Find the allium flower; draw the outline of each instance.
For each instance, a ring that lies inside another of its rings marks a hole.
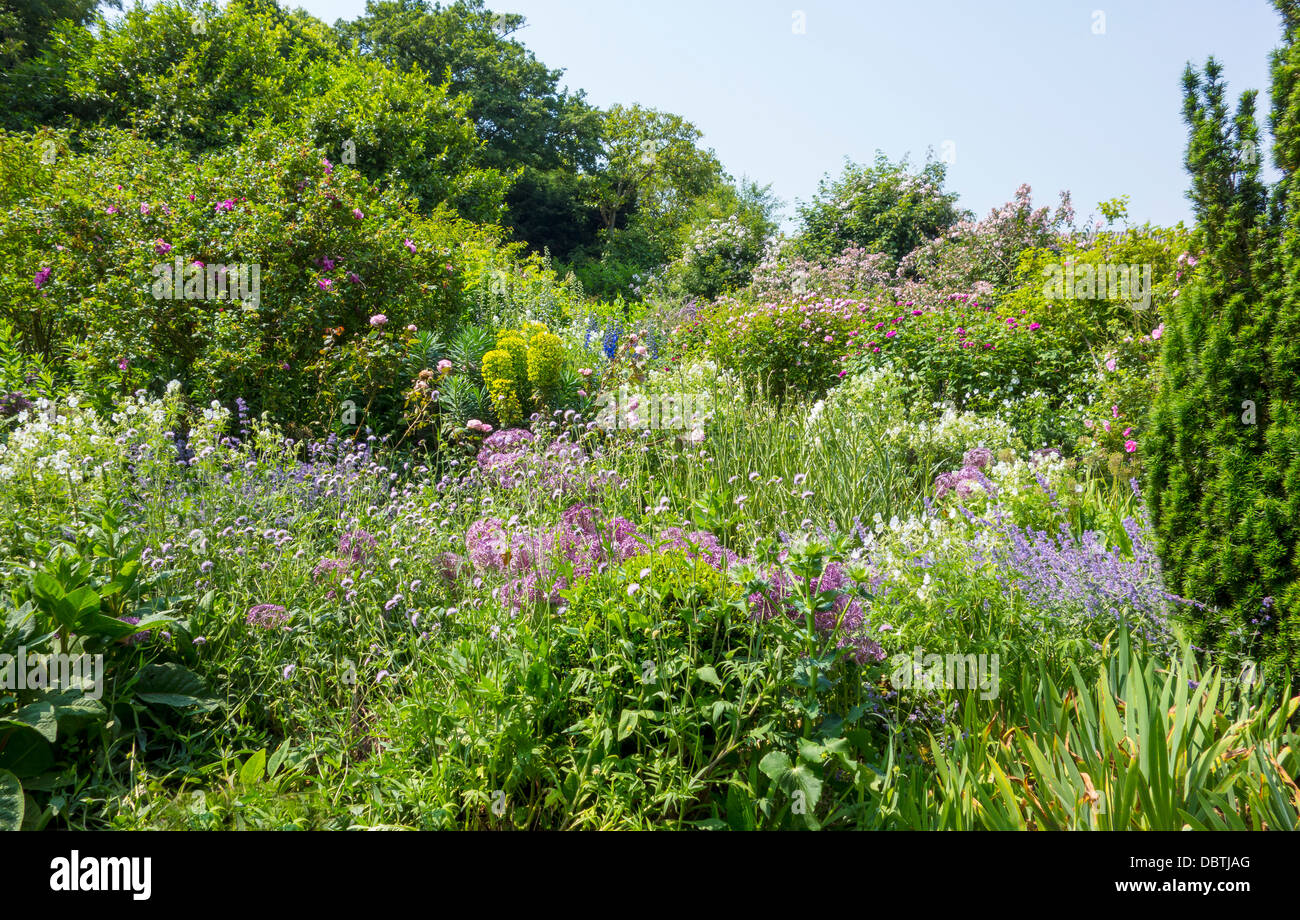
[[[355,563],[362,563],[368,561],[374,553],[378,543],[373,536],[364,530],[345,532],[340,539],[339,550],[340,555],[348,557]]]
[[[260,604],[249,609],[246,619],[248,625],[266,629],[270,629],[284,626],[288,618],[284,606],[271,604]]]
[[[967,468],[983,469],[987,469],[992,465],[993,457],[992,451],[985,447],[977,447],[971,449],[966,452],[963,458],[963,466]]]

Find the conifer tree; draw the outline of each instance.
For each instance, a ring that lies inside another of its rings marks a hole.
[[[1196,281],[1185,286],[1166,317],[1161,380],[1152,409],[1152,432],[1146,444],[1152,517],[1171,590],[1207,605],[1195,618],[1194,640],[1204,647],[1239,648],[1264,658],[1270,670],[1300,671],[1300,574],[1296,545],[1300,536],[1299,347],[1295,333],[1300,330],[1300,237],[1292,207],[1293,161],[1300,158],[1300,99],[1289,90],[1300,67],[1300,0],[1276,0],[1285,24],[1285,44],[1274,56],[1274,156],[1285,177],[1274,190],[1266,187],[1260,177],[1260,140],[1254,91],[1243,93],[1233,114],[1229,112],[1221,67],[1211,58],[1201,75],[1189,67],[1184,76],[1184,116],[1190,130],[1186,164],[1192,178],[1190,196],[1198,222]]]

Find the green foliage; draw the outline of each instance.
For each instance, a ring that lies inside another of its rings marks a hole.
[[[399,408],[404,327],[445,330],[459,312],[459,242],[487,248],[491,238],[444,213],[419,218],[400,197],[378,191],[351,169],[327,167],[320,152],[274,133],[255,134],[241,147],[193,160],[178,175],[175,154],[113,131],[95,154],[70,154],[42,164],[40,140],[0,136],[0,167],[20,180],[6,189],[9,205],[0,224],[2,313],[29,350],[48,363],[61,358],[81,381],[111,381],[124,392],[177,379],[198,401],[246,399],[255,415],[264,410],[318,429],[336,426],[345,400],[366,408],[376,428],[392,429]]]
[[[1299,321],[1296,251],[1300,251],[1290,219],[1292,174],[1285,170],[1271,209],[1265,209],[1269,191],[1260,181],[1254,92],[1243,93],[1234,116],[1229,114],[1220,66],[1211,58],[1201,76],[1189,68],[1185,77],[1185,117],[1191,131],[1187,157],[1202,249],[1197,280],[1175,300],[1166,325],[1159,392],[1152,407],[1147,456],[1153,518],[1173,589],[1211,604],[1197,620],[1195,636],[1199,643],[1261,654],[1272,671],[1300,670],[1300,619],[1296,615],[1300,577],[1296,548],[1300,535],[1300,478],[1296,472],[1300,367],[1294,337]],[[1294,118],[1294,99],[1284,91],[1300,63],[1296,41],[1300,25],[1289,19],[1285,46],[1275,59],[1275,123]],[[1285,140],[1278,144],[1278,163],[1290,163]]]
[[[454,99],[444,86],[428,84],[419,73],[401,73],[365,59],[344,54],[328,27],[301,12],[286,13],[273,5],[235,2],[220,10],[213,6],[167,2],[134,8],[92,38],[83,28],[66,25],[57,37],[69,47],[48,49],[40,59],[27,63],[25,79],[14,79],[5,113],[10,126],[25,129],[41,124],[94,125],[129,128],[162,145],[174,144],[196,154],[239,145],[253,126],[274,126],[319,147],[336,163],[353,166],[369,179],[390,181],[416,195],[426,209],[446,201],[466,217],[489,221],[499,216],[508,178],[477,163],[479,143],[463,99]],[[24,87],[35,79],[45,91],[35,100]]]
[[[402,71],[417,66],[431,88],[444,86],[448,94],[468,99],[468,115],[484,144],[475,159],[484,166],[515,177],[503,222],[536,251],[550,250],[557,258],[568,259],[577,248],[593,242],[598,223],[596,212],[583,203],[579,170],[593,167],[599,148],[600,114],[587,105],[581,92],[571,94],[561,87],[561,71],[549,69],[512,36],[527,24],[518,14],[495,14],[480,0],[462,0],[444,7],[424,2],[368,2],[363,16],[335,27],[340,36],[364,55]]]
[[[508,349],[496,348],[483,355],[482,373],[496,417],[504,427],[516,427],[522,423],[523,415],[514,357]]]
[[[895,165],[882,153],[878,153],[874,164],[866,166],[847,161],[841,175],[834,180],[824,177],[812,202],[798,208],[802,227],[800,246],[807,258],[830,260],[852,245],[873,252],[884,252],[897,261],[931,238],[938,237],[963,215],[956,207],[957,194],[942,191],[947,169],[943,161],[931,160],[915,173],[904,159]]]
[[[999,830],[1300,830],[1300,792],[1291,778],[1296,772],[1296,732],[1288,723],[1300,705],[1300,697],[1279,703],[1259,686],[1243,686],[1215,669],[1200,670],[1189,653],[1166,667],[1130,645],[1127,634],[1121,634],[1117,650],[1107,650],[1106,665],[1095,681],[1087,679],[1071,665],[1072,682],[1063,689],[1047,675],[1027,678],[1022,698],[1034,702],[1016,714],[1010,732],[1002,719],[990,723],[971,706],[934,748],[939,788],[926,826]]]

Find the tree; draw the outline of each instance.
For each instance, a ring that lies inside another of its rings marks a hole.
[[[1194,621],[1195,639],[1206,647],[1228,647],[1265,657],[1270,670],[1300,669],[1300,571],[1296,556],[1300,532],[1300,244],[1295,224],[1298,99],[1289,90],[1300,70],[1300,19],[1296,0],[1277,0],[1286,24],[1286,44],[1273,58],[1275,159],[1284,176],[1271,195],[1260,179],[1255,91],[1242,93],[1234,113],[1230,112],[1220,65],[1211,58],[1200,75],[1189,67],[1184,76],[1184,117],[1190,130],[1186,164],[1193,180],[1189,195],[1197,217],[1197,281],[1184,287],[1166,318],[1160,385],[1151,411],[1152,434],[1145,440],[1152,518],[1170,585],[1178,593],[1209,605]]]
[[[232,0],[224,7],[171,2],[135,8],[97,34],[67,22],[54,31],[50,47],[7,82],[5,113],[15,127],[29,129],[41,125],[128,126],[157,143],[175,145],[198,155],[234,146],[257,124],[283,125],[330,152],[335,163],[355,167],[369,179],[403,183],[428,211],[444,201],[472,220],[493,221],[500,218],[508,178],[479,162],[482,144],[466,111],[467,99],[451,95],[445,86],[431,84],[420,71],[401,72],[348,52],[328,26],[300,11],[285,12],[272,0]]]
[[[101,0],[0,0],[0,62],[6,71],[40,53],[45,46],[53,29],[58,23],[67,21],[79,26],[90,25]],[[121,9],[120,0],[107,0],[108,5]]]
[[[878,151],[874,165],[865,167],[848,160],[839,178],[824,177],[812,202],[798,208],[802,226],[799,248],[807,259],[825,261],[833,258],[850,246],[888,254],[897,262],[926,241],[940,235],[964,215],[956,206],[957,194],[943,191],[947,166],[940,161],[929,160],[919,172],[912,172],[905,159],[896,164]]]
[[[339,21],[334,28],[347,44],[395,69],[417,68],[452,95],[465,95],[468,115],[483,143],[477,163],[516,177],[509,194],[506,220],[520,237],[538,250],[547,248],[563,259],[579,246],[593,241],[597,224],[582,198],[577,175],[594,167],[599,150],[600,113],[586,103],[582,92],[570,93],[560,84],[564,72],[548,68],[514,37],[527,23],[519,14],[495,14],[480,0],[460,0],[446,7],[423,0],[368,0],[365,14],[352,22]]]
[[[718,185],[724,177],[721,165],[711,150],[702,150],[696,145],[702,134],[698,129],[680,116],[635,105],[629,106],[616,105],[605,113],[602,128],[603,149],[600,163],[591,184],[592,197],[607,232],[620,226],[619,220],[633,210],[658,228],[681,226],[697,200]]]

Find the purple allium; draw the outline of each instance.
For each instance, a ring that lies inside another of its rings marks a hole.
[[[364,530],[345,532],[340,539],[338,552],[342,556],[349,557],[353,563],[365,563],[371,558],[377,548],[377,542],[373,536]]]
[[[247,625],[270,629],[285,626],[288,616],[283,605],[267,604],[260,604],[249,609],[246,619]]]
[[[987,469],[992,465],[993,457],[992,451],[985,447],[976,447],[967,451],[963,458],[963,467],[979,469],[983,470]]]

